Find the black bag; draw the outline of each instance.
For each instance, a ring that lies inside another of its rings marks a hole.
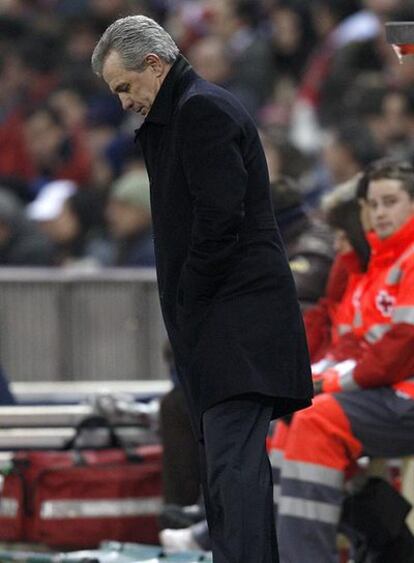
[[[403,497],[386,481],[380,478],[372,477],[366,483],[362,489],[346,498],[343,504],[341,520],[341,526],[349,536],[355,547],[354,563],[414,563],[414,538],[404,521],[411,509],[410,503]]]

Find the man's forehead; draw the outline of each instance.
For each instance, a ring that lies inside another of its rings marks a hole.
[[[115,93],[120,85],[128,80],[127,74],[130,73],[125,68],[118,53],[113,50],[106,58],[103,65],[102,72],[102,76],[105,81],[108,85],[112,92]]]
[[[105,58],[102,69],[102,75],[108,74],[108,73],[117,71],[118,70],[122,70],[124,67],[120,56],[118,52],[112,49]]]
[[[383,177],[384,178],[379,178],[371,179],[368,185],[368,191],[372,192],[373,189],[382,192],[392,191],[393,192],[404,191],[403,183],[400,179]]]

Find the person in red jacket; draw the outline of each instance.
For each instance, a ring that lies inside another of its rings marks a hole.
[[[335,233],[335,245],[336,255],[330,270],[324,294],[315,304],[304,311],[304,320],[311,363],[315,363],[324,358],[336,336],[335,323],[337,309],[342,300],[350,278],[356,277],[366,270],[370,252],[365,233],[366,228],[361,219],[361,209],[359,201],[359,194],[360,186],[364,187],[364,178],[362,174],[358,174],[348,181],[339,185],[322,199],[322,208],[325,220]]]
[[[44,104],[27,110],[24,123],[24,132],[26,161],[29,172],[27,178],[32,195],[36,195],[46,183],[55,180],[70,180],[74,182],[81,188],[88,185],[91,179],[92,163],[90,153],[82,130],[70,130],[59,112],[49,105]]]
[[[337,563],[336,535],[344,495],[343,484],[361,455],[392,457],[414,454],[414,167],[405,163],[381,161],[368,170],[366,202],[373,231],[369,235],[371,256],[367,271],[358,281],[347,288],[342,303],[342,319],[347,319],[346,331],[329,350],[330,367],[318,375],[315,385],[317,394],[312,407],[295,414],[290,425],[271,442],[271,456],[276,486],[279,548],[282,561],[305,561],[309,563]]]

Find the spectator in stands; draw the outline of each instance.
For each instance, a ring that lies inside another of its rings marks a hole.
[[[289,0],[283,0],[269,4],[267,22],[272,52],[273,70],[273,78],[272,91],[258,113],[258,119],[262,126],[278,125],[288,129],[290,124],[292,112],[294,107],[299,83],[303,72],[306,67],[310,51],[314,40],[308,6],[304,4],[293,3]]]
[[[134,138],[133,133],[124,132],[122,128],[122,120],[119,115],[122,110],[120,104],[114,105],[114,98],[109,98],[106,94],[102,96],[96,96],[89,104],[86,118],[87,128],[86,134],[88,147],[91,154],[92,165],[91,180],[91,186],[107,194],[113,181],[124,172],[127,159],[131,159],[133,151],[136,158],[137,146],[133,143]]]
[[[372,161],[382,156],[380,149],[369,129],[364,125],[352,120],[343,122],[338,125],[331,127],[326,136],[323,154],[324,162],[327,169],[333,185],[337,185],[349,180],[366,167]]]
[[[83,14],[78,12],[62,19],[62,40],[64,53],[62,62],[61,83],[67,87],[74,89],[86,99],[93,97],[99,89],[99,85],[94,77],[87,73],[88,63],[92,54],[94,46],[99,37],[100,32],[98,22],[93,17],[91,13]]]
[[[221,86],[231,91],[232,89],[232,72],[231,60],[225,42],[217,36],[206,36],[195,43],[188,51],[188,59],[197,73],[205,79]]]
[[[208,5],[210,15],[208,21],[212,35],[220,38],[226,43],[231,62],[232,74],[232,92],[237,96],[252,115],[256,114],[260,107],[271,93],[273,82],[273,65],[270,41],[261,31],[260,27],[262,15],[260,2],[253,0],[230,0],[226,2],[219,0],[209,0]]]
[[[64,179],[73,181],[80,186],[88,184],[91,173],[91,165],[90,156],[83,138],[74,131],[70,131],[65,125],[64,121],[59,112],[46,105],[37,108],[30,112],[26,118],[25,125],[25,141],[26,149],[31,168],[30,180],[33,193],[37,193],[45,183],[55,180]]]
[[[2,86],[0,90],[0,177],[13,177],[23,179],[29,179],[31,171],[26,154],[23,133],[23,120],[21,109],[28,79],[28,75],[19,53],[7,46],[0,51],[0,81]]]
[[[75,134],[84,132],[86,127],[86,122],[87,106],[85,101],[76,89],[65,87],[60,87],[51,94],[49,98],[49,104],[52,109],[58,113],[68,131],[72,132]]]
[[[343,114],[341,109],[346,103],[348,94],[356,80],[364,76],[384,76],[388,79],[397,60],[385,39],[384,24],[387,20],[403,20],[410,19],[412,15],[412,7],[407,9],[406,15],[395,13],[397,7],[407,3],[400,0],[367,0],[363,2],[366,8],[347,18],[337,32],[338,46],[333,56],[321,87],[320,95],[319,118],[326,125],[331,125],[341,119]]]
[[[128,267],[142,266],[147,267],[154,267],[155,261],[150,206],[149,183],[147,174],[144,169],[132,169],[125,173],[113,183],[109,196],[106,214],[109,233],[114,239],[116,246],[114,265]]]
[[[310,20],[310,15],[308,7],[287,0],[282,0],[272,4],[269,9],[269,13],[271,24],[271,42],[273,53],[274,66],[278,79],[287,78],[291,80],[296,84],[299,80],[305,68],[313,39],[313,35]]]
[[[290,142],[286,128],[276,126],[263,128],[260,132],[260,136],[265,153],[271,183],[277,179],[281,175],[290,177],[299,182],[303,176],[307,173],[313,163],[311,159]],[[300,188],[303,193],[303,187],[300,183]]]
[[[310,5],[310,9],[313,28],[317,38],[316,43],[308,59],[308,63],[299,86],[292,115],[291,128],[292,139],[297,146],[307,152],[314,154],[320,150],[321,144],[321,124],[320,120],[322,112],[321,91],[332,64],[332,60],[337,49],[351,39],[341,35],[342,27],[348,18],[353,16],[358,7],[358,0],[315,0]],[[370,30],[373,26],[364,26]],[[354,26],[361,33],[361,29]],[[354,34],[352,40],[356,39]],[[322,125],[327,125],[324,121]]]
[[[349,92],[349,110],[361,121],[367,124],[384,153],[395,158],[410,158],[413,153],[413,145],[412,136],[414,129],[414,99],[409,88],[390,88],[380,78],[368,80],[359,80]]]
[[[44,185],[35,198],[26,208],[26,213],[30,220],[36,222],[40,229],[48,236],[50,240],[53,240],[53,222],[57,219],[61,212],[65,201],[73,194],[77,191],[77,187],[75,183],[69,180],[55,180]]]
[[[129,15],[133,12],[133,4],[126,0],[88,0],[88,7],[94,18],[98,23],[101,30],[105,29],[109,25],[122,14]]]
[[[368,170],[366,198],[373,232],[369,236],[372,254],[366,274],[349,285],[341,303],[341,316],[337,318],[343,335],[326,356],[329,364],[315,380],[315,390],[321,393],[310,408],[294,415],[288,431],[273,443],[276,452],[272,455],[275,475],[280,474],[280,495],[278,501],[278,534],[281,559],[286,561],[337,562],[336,534],[344,492],[343,487],[345,476],[351,473],[356,459],[363,454],[382,457],[395,457],[413,454],[414,410],[414,357],[412,353],[414,341],[413,307],[414,261],[414,169],[409,163],[380,161]],[[342,347],[343,339],[347,339],[347,347]]]
[[[40,227],[53,243],[56,251],[56,265],[61,266],[81,267],[104,266],[110,264],[113,258],[113,249],[111,243],[104,237],[104,220],[103,216],[104,202],[103,195],[92,190],[78,191],[73,183],[66,181],[55,181],[45,185],[35,201],[28,205],[27,212],[30,218],[38,223]]]
[[[306,204],[317,213],[319,209],[321,198],[336,186],[349,180],[353,177],[372,161],[384,155],[371,130],[363,123],[359,123],[353,118],[345,118],[344,120],[326,130],[324,134],[323,148],[319,156],[314,159],[312,167],[308,166],[308,170],[301,178],[301,185],[305,195]]]
[[[102,193],[92,190],[77,191],[65,201],[58,222],[58,234],[63,265],[72,266],[109,266],[113,260],[114,249],[105,232],[104,211],[105,200]]]
[[[413,153],[414,111],[414,98],[411,89],[392,89],[390,88],[385,95],[382,102],[382,117],[384,124],[384,142],[387,153],[395,158],[407,157],[411,157]],[[408,145],[409,149],[405,149]]]
[[[379,145],[385,148],[385,140],[387,133],[384,129],[385,124],[382,118],[383,106],[383,101],[388,89],[385,79],[380,73],[365,75],[364,74],[353,81],[347,95],[344,109],[347,114],[352,116],[357,120],[365,124],[370,130]]]
[[[19,200],[5,188],[3,186],[0,190],[0,266],[50,266],[55,264],[55,251],[53,246],[45,235],[40,232],[38,228],[25,217],[23,207]]]

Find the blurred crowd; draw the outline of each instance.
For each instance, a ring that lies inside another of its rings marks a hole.
[[[413,19],[414,2],[406,0],[200,0],[4,0],[0,6],[0,264],[6,266],[150,266],[154,264],[148,182],[140,149],[133,139],[138,116],[124,114],[117,100],[90,70],[91,52],[104,29],[118,16],[141,13],[154,18],[167,28],[197,72],[236,94],[254,117],[262,133],[279,222],[288,239],[304,226],[304,215],[320,218],[320,199],[337,185],[347,181],[377,157],[386,156],[414,160],[414,63],[401,64],[385,40],[384,21]],[[298,273],[304,264],[292,261]],[[316,290],[320,296],[322,280]]]
[[[356,372],[355,379],[362,402],[369,399],[365,388],[395,387],[413,373],[412,348],[414,319],[412,277],[405,277],[390,300],[363,302],[365,286],[354,300],[355,282],[378,280],[378,249],[382,244],[384,274],[413,242],[414,160],[414,59],[407,58],[402,65],[385,38],[385,21],[414,21],[414,0],[1,0],[0,5],[0,266],[112,267],[146,267],[154,265],[148,176],[135,133],[140,117],[123,112],[118,100],[90,69],[90,56],[101,34],[113,20],[129,14],[145,14],[159,21],[169,32],[199,75],[227,89],[240,99],[258,124],[268,164],[274,209],[284,241],[304,315],[318,406],[333,392],[342,392],[341,374],[328,370],[352,359]],[[187,506],[198,502],[199,475],[194,443],[180,388],[176,386],[161,404],[161,423],[164,452],[164,499],[167,506]],[[290,444],[279,436],[285,420],[272,437],[273,469],[276,476],[286,449],[291,463],[325,464],[318,458],[303,459],[289,429]],[[397,408],[382,445],[397,443],[392,457],[414,453],[401,440],[399,412]],[[381,233],[382,222],[372,223],[385,196],[393,232]],[[321,448],[309,439],[311,453],[331,450],[331,425]],[[387,196],[367,194],[380,181],[385,181]],[[372,322],[369,326],[354,323],[359,307]],[[361,427],[376,426],[383,415],[382,409],[373,423],[357,419]],[[414,383],[403,390],[413,407]],[[313,411],[326,422],[330,411],[324,407]],[[373,246],[367,233],[373,229],[380,240]],[[327,501],[317,489],[313,499],[321,505]],[[190,537],[197,547],[209,548],[200,538]],[[349,461],[338,457],[338,475]],[[290,427],[307,422],[299,413]],[[174,368],[169,349],[165,350],[173,376]],[[370,442],[361,439],[362,446],[377,452]],[[393,307],[401,308],[395,318],[390,314]],[[290,543],[306,547],[308,543],[295,540]],[[374,314],[385,316],[379,325]],[[346,417],[355,414],[345,408]]]

